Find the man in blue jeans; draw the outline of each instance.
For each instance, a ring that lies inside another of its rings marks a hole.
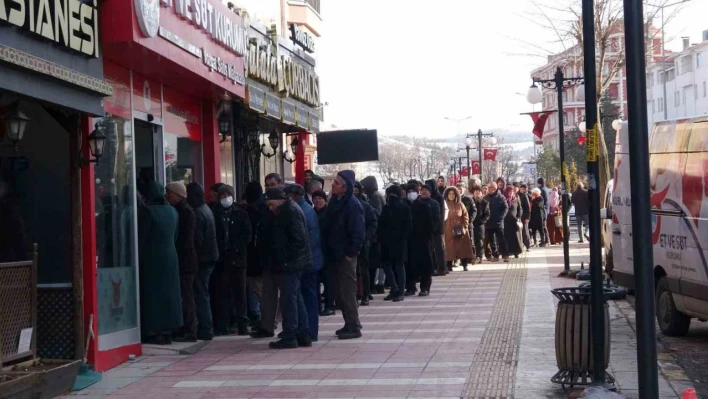
[[[290,184],[285,187],[284,191],[300,208],[303,212],[305,218],[313,261],[312,268],[303,273],[301,279],[301,291],[303,299],[308,316],[309,334],[312,341],[317,342],[318,338],[319,306],[319,283],[318,281],[319,273],[323,266],[323,256],[321,248],[321,237],[318,217],[313,208],[306,200],[304,187],[298,184]]]
[[[309,326],[307,310],[304,303],[301,288],[302,273],[311,270],[313,266],[313,260],[304,213],[297,204],[288,198],[281,188],[271,188],[267,190],[265,200],[268,208],[274,215],[272,234],[269,241],[270,245],[271,268],[281,293],[281,304],[283,319],[283,330],[281,340],[269,343],[270,348],[277,349],[297,348],[298,346],[309,347],[312,343],[309,333]]]

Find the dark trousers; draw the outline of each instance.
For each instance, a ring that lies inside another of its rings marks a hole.
[[[444,276],[447,272],[446,264],[445,259],[445,246],[444,235],[434,235],[433,240],[434,257],[437,273],[439,275]]]
[[[487,227],[486,230],[486,237],[490,244],[491,248],[492,256],[498,258],[500,254],[504,257],[508,257],[509,255],[508,250],[504,236],[504,232],[503,228],[499,227]]]
[[[523,221],[522,238],[523,243],[524,245],[527,249],[531,247],[530,240],[530,234],[528,225],[528,221]]]
[[[360,257],[358,260],[357,265],[358,280],[361,281],[361,295],[360,295],[362,299],[368,299],[371,291],[371,286],[369,265],[368,261]]]
[[[357,258],[355,257],[350,261],[344,258],[336,262],[331,269],[333,271],[335,286],[337,304],[341,311],[345,322],[345,327],[354,330],[358,330],[362,328],[359,318],[356,293],[357,291],[357,275],[356,277]]]
[[[232,267],[227,269],[222,261],[218,261],[216,265],[211,280],[211,294],[212,314],[214,321],[214,329],[220,332],[227,332],[232,324],[231,318],[232,314],[234,318],[233,323],[241,326],[247,326],[248,322],[247,311],[246,286],[246,268],[236,268]]]
[[[184,323],[182,329],[183,335],[190,337],[196,337],[197,331],[197,316],[196,311],[195,298],[193,289],[194,283],[197,273],[193,272],[180,272],[180,283],[182,303],[182,310]]]
[[[199,269],[194,282],[193,287],[196,309],[196,315],[198,323],[197,336],[202,337],[209,337],[213,336],[213,325],[210,301],[209,287],[210,283],[210,278],[214,269],[214,262],[199,263]]]
[[[475,252],[478,259],[482,259],[484,252],[485,232],[485,228],[484,224],[479,226],[473,226],[473,232]]]
[[[543,220],[541,231],[541,244],[549,244],[550,234],[548,227],[547,218],[546,216],[546,220]]]
[[[243,268],[234,268],[229,272],[232,303],[232,311],[231,313],[233,317],[232,324],[242,327],[247,327],[249,322],[248,314],[247,287],[247,270],[244,266]]]
[[[275,328],[276,316],[278,308],[278,298],[279,290],[276,275],[265,270],[262,277],[263,281],[261,304],[261,328],[269,332],[274,332]]]
[[[385,264],[386,281],[390,284],[390,292],[394,294],[394,296],[402,295],[405,288],[406,280],[406,273],[404,263],[403,261],[393,261],[387,262]]]
[[[287,340],[295,340],[298,334],[308,334],[309,327],[307,311],[304,302],[301,290],[301,279],[302,273],[283,273],[277,275],[277,279],[278,285],[281,289],[281,296],[280,300],[283,311],[283,332],[282,339]]]
[[[308,324],[310,337],[314,340],[317,340],[318,336],[319,308],[318,304],[319,290],[319,271],[314,271],[312,272],[307,272],[302,274],[301,279],[301,292],[307,314]]]
[[[325,265],[320,272],[320,281],[323,286],[323,299],[322,308],[332,310],[334,310],[334,302],[335,296],[332,290],[333,282],[333,274],[331,270],[331,266]]]
[[[589,215],[585,214],[586,215],[582,215],[576,214],[576,220],[579,238],[580,241],[583,241],[586,234],[586,229],[589,229]]]

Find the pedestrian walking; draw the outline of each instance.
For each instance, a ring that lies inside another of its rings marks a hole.
[[[383,209],[379,224],[379,230],[378,234],[381,245],[381,259],[386,272],[386,280],[390,285],[390,291],[388,296],[383,300],[396,302],[403,301],[406,281],[405,264],[408,260],[408,238],[412,225],[410,208],[403,202],[401,188],[397,185],[392,185],[386,190],[387,202]]]
[[[456,187],[450,187],[445,190],[444,195],[448,209],[448,213],[447,218],[444,223],[445,229],[445,242],[447,267],[448,271],[452,271],[453,264],[458,258],[463,260],[473,258],[472,245],[469,232],[469,215],[466,208],[462,203],[461,195]]]
[[[362,184],[356,180],[354,190],[354,195],[359,201],[364,211],[365,221],[365,239],[361,249],[357,263],[358,285],[362,289],[358,290],[358,295],[361,299],[360,306],[368,306],[371,298],[370,272],[371,258],[371,249],[377,237],[378,223],[378,216],[377,212],[369,203],[365,197]]]
[[[187,201],[194,210],[196,225],[194,237],[194,247],[196,251],[198,260],[198,268],[193,287],[196,309],[197,323],[197,340],[211,340],[213,336],[213,323],[209,289],[210,279],[219,256],[215,228],[215,221],[212,210],[206,205],[204,188],[198,183],[192,182],[186,186],[187,194]]]
[[[485,236],[490,245],[492,254],[491,261],[498,262],[500,254],[504,261],[508,262],[509,258],[509,254],[504,235],[504,222],[508,209],[508,204],[506,199],[502,194],[495,182],[488,183],[488,191],[487,200],[489,204],[490,216],[485,226]]]
[[[546,186],[544,178],[539,178],[537,181],[538,187],[536,187],[540,189],[540,194],[543,200],[544,206],[544,214],[546,218],[547,218],[550,212],[549,200],[550,198],[550,190]],[[542,235],[546,241],[541,243],[548,245],[549,243],[549,237],[550,233],[546,219],[544,219],[544,223],[542,228],[544,231]]]
[[[476,263],[478,264],[482,263],[483,253],[484,253],[485,233],[485,225],[490,217],[489,204],[482,192],[482,187],[476,184],[473,188],[473,198],[477,212],[473,222],[473,234],[476,257]]]
[[[531,198],[528,192],[528,186],[525,184],[521,184],[519,188],[518,199],[519,197],[521,208],[521,220],[523,225],[522,228],[522,240],[527,252],[530,248],[531,244],[528,224],[529,222],[531,210]]]
[[[283,319],[283,330],[280,341],[270,342],[269,347],[275,349],[285,349],[311,346],[312,342],[309,330],[310,326],[301,287],[302,273],[313,269],[313,260],[305,216],[300,207],[293,201],[288,198],[284,191],[277,187],[267,189],[265,199],[268,209],[274,214],[272,234],[269,241],[271,257],[271,270],[276,277],[276,285],[280,288]],[[302,193],[304,197],[304,187]]]
[[[358,256],[365,239],[364,211],[359,201],[353,196],[355,177],[354,171],[344,170],[338,173],[331,187],[332,197],[328,205],[328,209],[323,236],[325,240],[323,246],[326,258],[330,263],[336,285],[335,289],[338,306],[341,310],[345,323],[345,327],[337,331],[338,339],[349,339],[361,337],[361,325],[358,312],[356,295],[357,285],[356,265]]]
[[[575,214],[579,238],[579,243],[583,243],[585,238],[589,239],[586,230],[589,225],[589,198],[587,189],[584,188],[584,184],[582,182],[578,182],[576,190],[573,193],[571,199],[575,209]]]
[[[248,214],[251,225],[251,240],[247,247],[247,266],[246,270],[247,280],[247,297],[249,325],[253,327],[259,326],[261,322],[261,312],[262,290],[263,283],[262,274],[262,266],[260,260],[260,254],[257,247],[259,223],[265,213],[269,212],[263,200],[263,189],[259,181],[251,181],[246,184],[242,198],[242,207]]]
[[[175,242],[179,217],[175,208],[168,204],[165,198],[165,188],[160,184],[154,181],[145,183],[145,206],[138,210],[138,231],[141,331],[143,335],[143,342],[163,345],[172,343],[172,333],[183,325],[182,302],[180,288],[180,275],[178,255]]]
[[[247,284],[246,280],[247,270],[247,247],[252,238],[251,224],[248,213],[244,209],[234,202],[234,188],[228,185],[222,185],[219,189],[219,198],[220,204],[214,214],[215,219],[217,243],[220,256],[214,269],[211,296],[215,335],[226,335],[232,333],[234,326],[238,335],[248,335],[247,298]],[[234,323],[230,320],[232,312],[235,318]]]
[[[523,252],[521,232],[523,228],[523,223],[521,222],[522,212],[519,198],[516,196],[515,187],[507,185],[503,193],[508,205],[508,211],[504,219],[504,235],[509,255],[512,255],[517,258]]]
[[[557,187],[554,187],[551,192],[549,197],[549,201],[547,221],[547,227],[549,234],[549,240],[551,245],[559,244],[563,242],[562,219],[562,212],[561,195],[560,195]]]
[[[531,236],[533,240],[533,245],[536,246],[538,242],[536,238],[536,233],[538,232],[540,236],[540,247],[546,247],[548,240],[545,227],[546,225],[546,217],[545,204],[542,196],[542,192],[540,188],[534,188],[531,193],[531,211],[528,224],[529,226]]]
[[[426,185],[431,193],[430,198],[438,203],[439,217],[440,225],[439,223],[438,233],[434,235],[433,240],[434,258],[436,271],[435,272],[436,275],[443,276],[448,273],[445,258],[445,245],[443,220],[445,219],[445,215],[447,211],[446,202],[441,193],[436,188],[436,181],[432,179],[425,181],[425,187]]]
[[[312,261],[311,267],[303,272],[301,276],[301,293],[305,308],[307,312],[307,316],[309,327],[309,336],[315,343],[318,339],[319,307],[319,273],[322,268],[324,263],[321,245],[321,235],[318,217],[313,207],[308,204],[305,199],[305,190],[301,185],[297,184],[286,185],[284,192],[300,207],[305,220],[311,253]]]

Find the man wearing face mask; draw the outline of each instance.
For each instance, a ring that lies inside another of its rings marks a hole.
[[[407,184],[406,189],[408,204],[410,208],[412,224],[412,228],[409,234],[408,240],[409,246],[408,262],[406,262],[406,285],[405,296],[409,296],[413,295],[417,292],[416,285],[420,277],[416,256],[420,255],[416,246],[422,243],[425,234],[432,234],[432,218],[429,214],[429,206],[422,204],[419,200],[419,191],[417,183],[413,180]]]
[[[212,301],[215,335],[226,335],[232,332],[229,318],[230,314],[229,309],[233,308],[236,317],[235,324],[239,335],[248,335],[247,296],[247,281],[246,277],[247,265],[247,246],[252,237],[251,225],[248,213],[234,202],[234,190],[232,186],[224,185],[219,188],[219,205],[214,213],[216,228],[217,243],[220,257],[216,264],[211,281],[213,282]],[[228,302],[233,297],[232,303]]]
[[[433,240],[442,234],[442,222],[438,202],[430,197],[435,190],[434,185],[430,182],[423,186],[418,197],[413,203],[411,207],[412,223],[411,245],[409,246],[410,254],[411,271],[420,282],[420,291],[419,296],[428,296],[429,294],[432,282],[432,276],[436,269],[435,265]],[[415,292],[415,284],[406,289]]]

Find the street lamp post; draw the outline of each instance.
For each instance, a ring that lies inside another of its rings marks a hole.
[[[528,89],[527,100],[534,105],[542,101],[542,93],[535,83],[541,84],[545,89],[556,89],[558,110],[559,151],[561,166],[562,210],[562,219],[564,238],[563,237],[564,270],[563,275],[567,275],[570,270],[569,249],[568,202],[568,197],[566,183],[566,176],[567,168],[565,163],[564,124],[563,99],[563,91],[568,88],[584,83],[584,77],[572,77],[566,78],[560,66],[557,68],[553,79],[543,79],[533,78],[533,85]],[[584,87],[580,85],[577,95],[579,97],[584,97]]]
[[[483,133],[481,129],[479,129],[476,134],[468,134],[466,140],[468,155],[468,169],[469,167],[469,153],[474,135],[478,136],[477,137],[478,143],[478,152],[480,171],[479,176],[480,174],[480,182],[484,185],[482,169],[483,155],[483,147],[482,142],[483,138],[492,138],[492,140],[496,140],[493,132],[487,133]],[[492,145],[496,142],[494,141]]]
[[[470,155],[470,151],[472,148],[473,140],[469,133],[468,133],[465,139],[465,144],[467,163],[468,176],[471,177],[472,173],[471,172]],[[480,166],[480,171],[481,169],[481,164]]]

